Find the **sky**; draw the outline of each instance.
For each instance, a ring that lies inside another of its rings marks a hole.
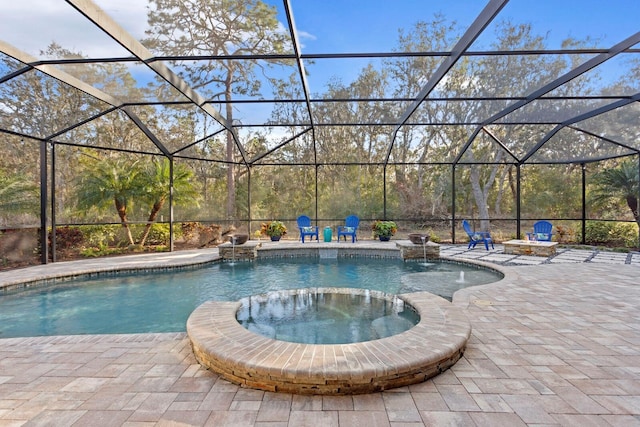
[[[303,54],[325,53],[390,52],[397,46],[398,30],[411,28],[418,20],[430,21],[437,13],[465,28],[470,25],[487,3],[483,0],[290,0]],[[566,37],[593,38],[592,47],[609,47],[640,30],[640,0],[511,0],[475,43],[471,50],[486,50],[494,39],[495,25],[505,20],[515,23],[530,23],[536,33],[547,38],[547,48],[559,48]],[[0,39],[36,57],[52,41],[90,57],[129,56],[128,52],[91,24],[63,0],[2,0],[0,4]],[[94,0],[97,5],[108,13],[115,21],[136,38],[144,37],[147,1],[143,0]],[[312,93],[324,92],[328,81],[337,76],[348,84],[370,59],[345,61],[319,60],[310,68],[309,82]],[[285,22],[283,2],[276,0],[264,0],[277,7],[280,19]]]
[[[480,0],[451,0],[445,1],[423,0],[290,0],[303,47],[303,53],[356,52],[388,52],[396,45],[398,28],[409,28],[418,20],[430,20],[436,12],[467,27],[487,3]],[[502,11],[498,19],[508,19],[514,22],[530,22],[540,34],[549,36],[550,47],[559,47],[559,41],[568,36],[582,38],[588,35],[604,39],[607,44],[619,41],[639,30],[640,0],[511,0]],[[35,55],[52,40],[96,56],[110,55],[121,50],[110,43],[63,0],[22,0],[0,2],[0,39]],[[112,16],[119,24],[136,37],[142,37],[146,23],[146,0],[95,0],[96,4]],[[265,0],[277,6],[284,21],[284,8],[279,0]],[[481,37],[478,48],[487,41]],[[489,27],[487,34],[490,40],[492,32]]]

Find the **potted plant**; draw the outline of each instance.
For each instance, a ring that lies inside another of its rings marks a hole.
[[[396,233],[397,229],[397,224],[393,221],[386,221],[376,220],[372,226],[373,236],[374,238],[378,237],[380,241],[389,241],[392,236]]]
[[[261,234],[265,235],[270,237],[272,241],[279,241],[282,236],[286,235],[287,231],[286,226],[280,221],[276,220],[261,224]]]

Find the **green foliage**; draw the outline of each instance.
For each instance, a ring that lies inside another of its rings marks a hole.
[[[393,221],[385,221],[377,220],[372,224],[373,238],[382,237],[390,237],[394,235],[397,231],[397,224]]]
[[[528,165],[522,168],[521,186],[523,214],[530,217],[575,217],[580,215],[581,197],[581,168],[568,165]]]
[[[261,234],[271,237],[283,236],[287,234],[287,229],[285,225],[280,221],[275,220],[266,223],[262,223],[261,228]]]
[[[150,227],[150,231],[146,240],[147,244],[156,246],[159,245],[165,245],[169,244],[170,228],[169,224],[161,223],[155,223]]]
[[[593,244],[601,244],[611,246],[618,246],[630,248],[638,247],[638,228],[637,224],[616,222],[596,221],[588,221],[585,226],[586,232],[586,242]]]
[[[159,213],[169,198],[171,185],[173,184],[173,200],[176,205],[182,204],[197,205],[200,196],[192,183],[193,172],[183,164],[175,164],[172,171],[169,159],[150,159],[145,163],[135,159],[123,158],[106,158],[100,159],[92,158],[90,162],[86,160],[85,171],[78,181],[79,189],[77,193],[79,208],[89,210],[94,208],[103,209],[115,208],[125,231],[128,245],[134,244],[134,238],[127,218],[135,204],[148,207],[148,223],[136,239],[143,247],[152,231],[152,227]],[[168,242],[157,230],[152,240]],[[170,178],[173,171],[173,180]]]
[[[594,180],[596,187],[590,195],[592,204],[603,206],[607,202],[613,200],[621,204],[625,203],[632,214],[635,221],[640,225],[640,214],[638,211],[638,196],[640,189],[640,180],[638,174],[638,166],[636,162],[629,160],[625,160],[616,167],[606,169],[595,175]]]
[[[83,233],[85,241],[88,245],[90,247],[105,249],[116,243],[116,238],[122,227],[115,225],[87,225],[78,227]]]
[[[67,226],[56,228],[55,232],[56,248],[61,249],[66,249],[77,248],[81,247],[84,242],[84,236],[81,230],[77,227],[72,227]],[[52,237],[50,234],[50,239]]]
[[[22,174],[8,175],[0,170],[0,214],[4,215],[11,214],[29,213],[36,214],[39,207],[39,188],[35,183],[30,181]]]
[[[81,250],[80,253],[81,255],[87,257],[99,257],[111,255],[117,255],[122,254],[127,252],[127,248],[115,248],[103,247],[99,248],[95,247],[89,247]]]
[[[430,241],[436,243],[440,243],[442,240],[439,235],[432,231],[429,232],[430,240]]]

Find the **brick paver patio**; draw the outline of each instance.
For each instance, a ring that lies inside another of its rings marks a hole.
[[[244,389],[219,378],[196,363],[185,333],[17,338],[0,340],[0,426],[150,426],[370,426],[516,426],[521,425],[640,426],[640,254],[612,254],[560,249],[552,259],[520,256],[507,259],[500,246],[488,252],[482,248],[467,252],[466,246],[442,246],[443,255],[496,263],[507,275],[498,283],[465,289],[456,293],[453,303],[464,309],[472,325],[472,335],[463,358],[450,370],[421,384],[373,394],[350,396],[303,396]],[[92,260],[93,266],[167,264],[188,258],[200,262],[215,255],[215,250]],[[81,268],[82,263],[62,263],[0,274],[0,284],[45,274],[53,269]]]

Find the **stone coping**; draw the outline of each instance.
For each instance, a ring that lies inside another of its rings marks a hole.
[[[422,258],[424,245],[417,245],[408,240],[392,240],[384,242],[375,240],[371,241],[359,241],[354,243],[341,241],[323,242],[303,242],[281,241],[277,242],[263,241],[262,245],[257,248],[256,257],[260,258],[316,257],[329,259],[334,258],[349,258],[356,257],[402,259],[411,259]],[[438,258],[440,245],[433,242],[426,242],[427,258]]]
[[[421,317],[418,324],[405,332],[386,338],[358,343],[317,345],[286,342],[271,339],[246,330],[235,318],[240,302],[208,301],[197,308],[187,320],[187,331],[196,359],[203,365],[230,381],[245,387],[270,391],[303,394],[344,395],[375,392],[422,382],[446,370],[458,361],[464,352],[471,333],[471,326],[463,311],[446,300],[427,292],[397,295],[415,308]],[[340,288],[340,292],[366,292],[366,290]]]
[[[221,259],[217,248],[207,248],[205,249],[156,253],[134,254],[120,256],[57,262],[0,272],[0,293],[18,289],[52,284],[78,278],[106,275],[166,271],[195,268],[199,268]]]
[[[510,245],[516,245],[537,246],[550,247],[559,245],[558,244],[558,242],[542,241],[527,240],[513,239],[514,240],[510,240],[503,242],[503,246]]]

